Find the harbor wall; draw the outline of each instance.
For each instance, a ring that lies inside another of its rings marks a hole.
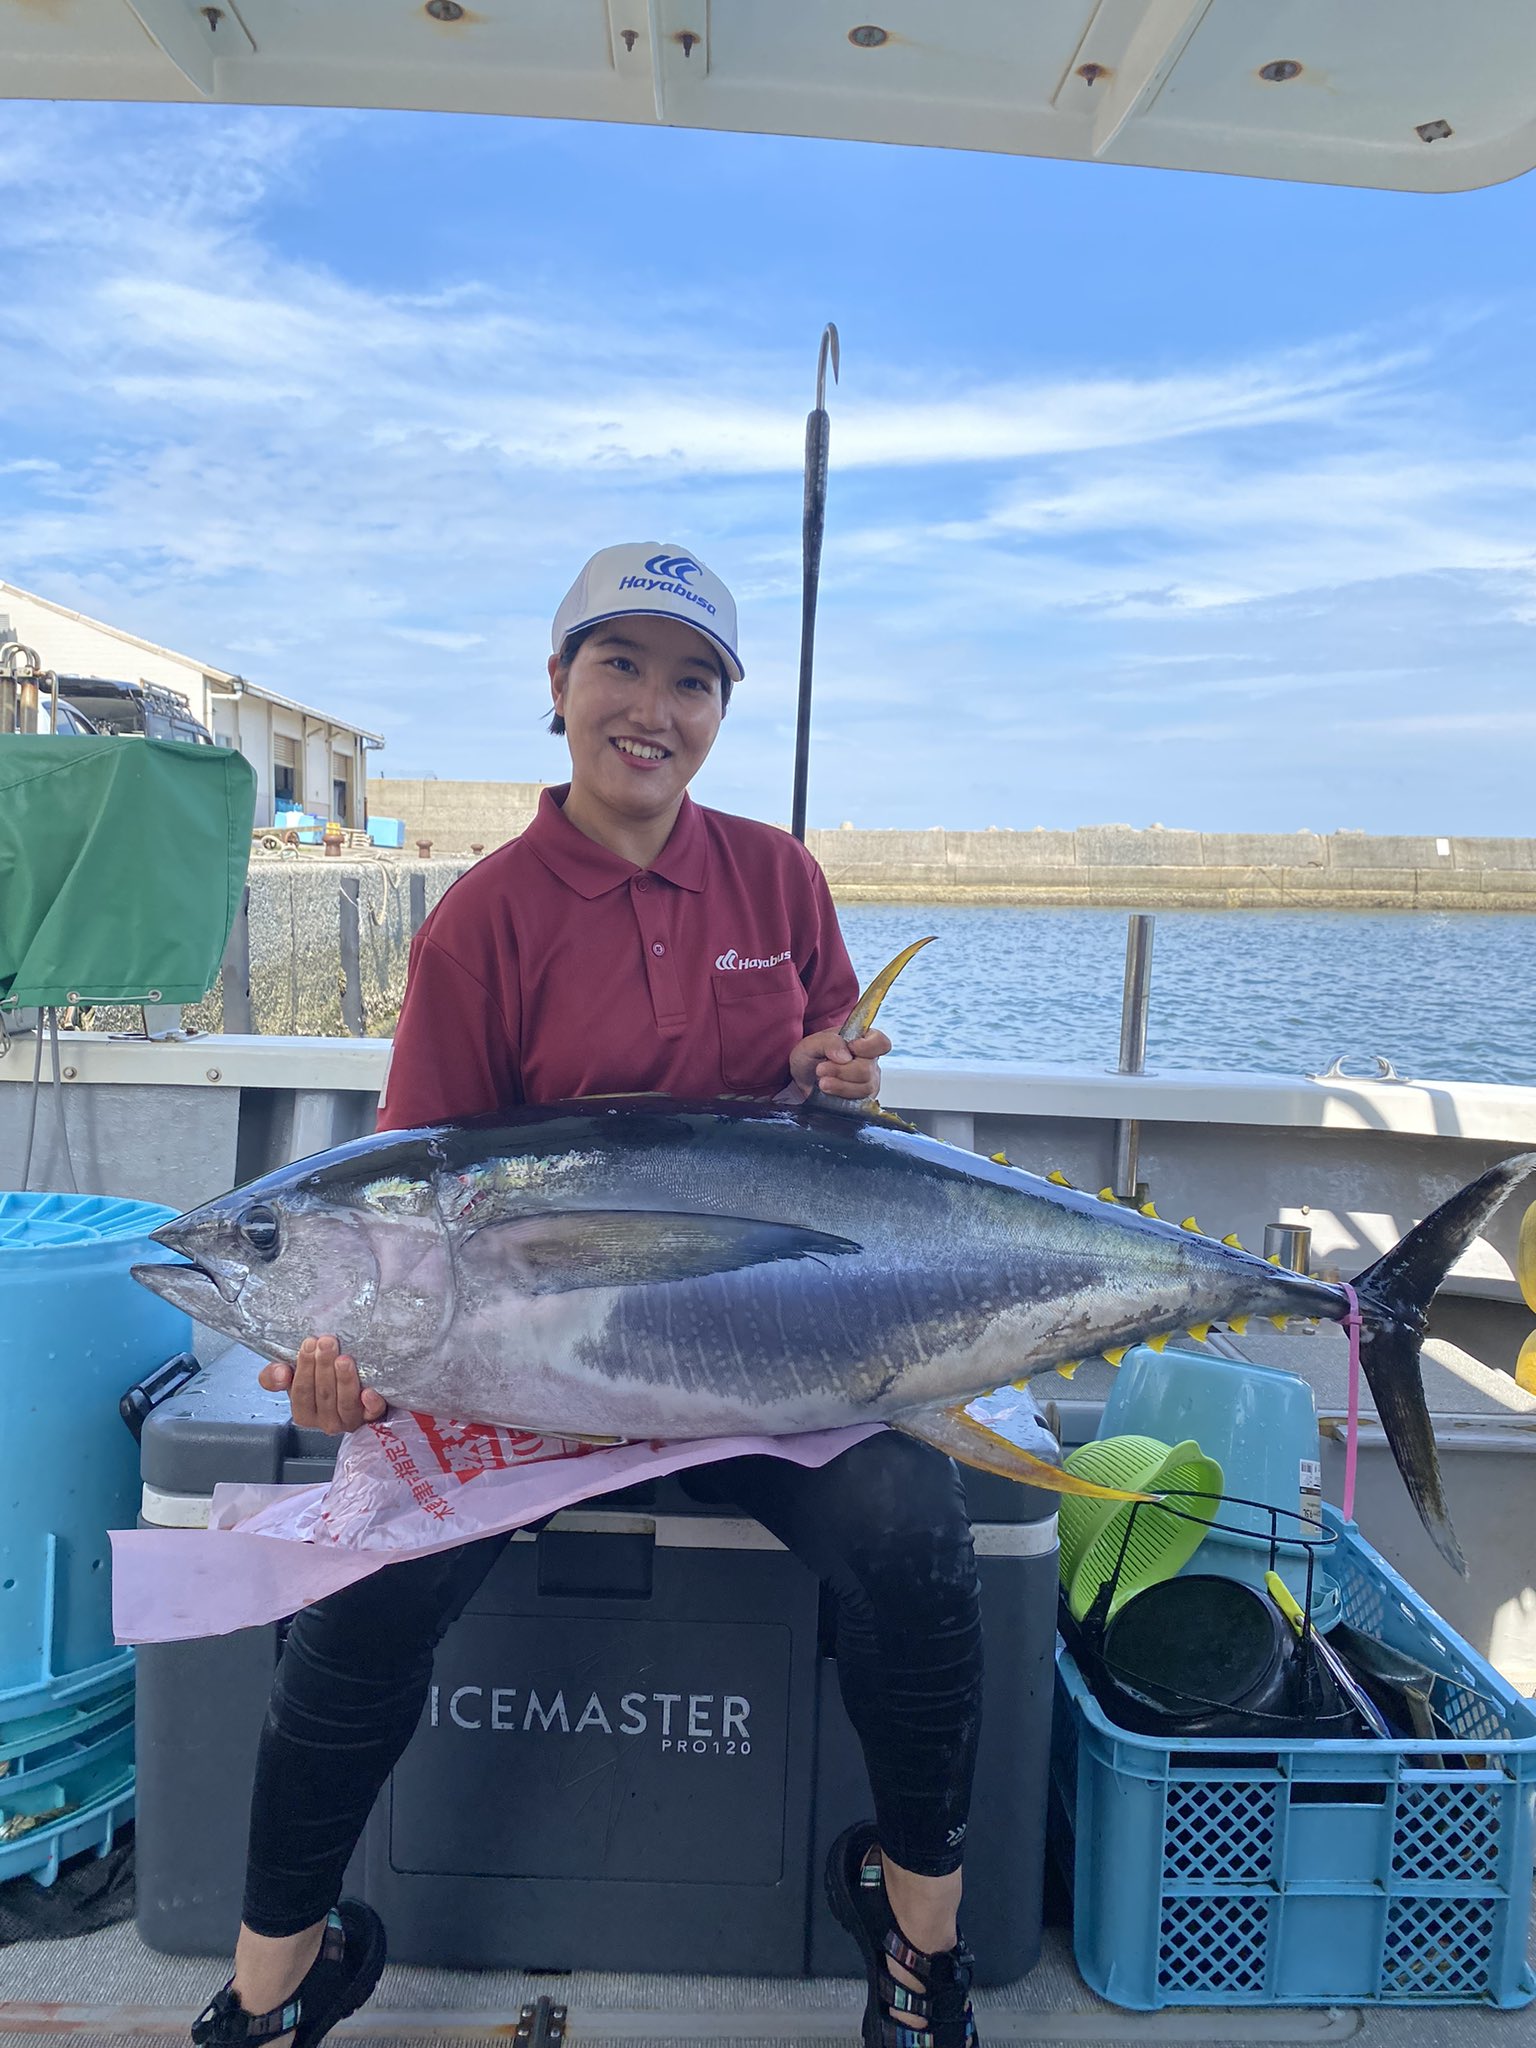
[[[369,779],[367,794],[369,815],[402,819],[405,824],[405,851],[413,854],[418,842],[430,842],[434,857],[468,855],[477,843],[487,852],[519,834],[532,819],[544,784],[529,783],[392,778]]]
[[[1274,908],[1536,910],[1536,839],[1379,836],[1362,833],[1231,834],[1111,825],[1064,831],[864,831],[848,829],[808,833],[807,842],[841,901],[900,900],[1164,908]]]
[[[1536,910],[1536,839],[1371,835],[1361,832],[1266,834],[1224,833],[1113,824],[1062,830],[825,830],[809,832],[807,841],[838,895],[848,901],[996,902],[1053,906],[1092,905],[1134,908],[1273,908]],[[369,783],[369,812],[405,819],[407,854],[426,839],[437,858],[466,856],[477,843],[488,852],[523,830],[534,814],[543,784],[380,778]]]

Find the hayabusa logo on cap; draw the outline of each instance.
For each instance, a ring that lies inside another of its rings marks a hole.
[[[685,582],[690,576],[701,572],[701,565],[686,554],[671,556],[659,554],[646,561],[645,568],[650,574]]]

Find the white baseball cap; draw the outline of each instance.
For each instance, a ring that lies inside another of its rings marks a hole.
[[[694,627],[719,647],[731,682],[742,681],[743,671],[736,649],[737,627],[735,602],[725,585],[690,552],[673,544],[647,542],[614,545],[598,552],[586,564],[559,607],[553,623],[552,646],[557,655],[569,634],[605,620],[634,615],[667,616]]]

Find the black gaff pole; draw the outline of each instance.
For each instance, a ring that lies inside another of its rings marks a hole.
[[[805,831],[815,626],[826,509],[830,421],[824,405],[826,373],[829,358],[834,382],[839,381],[839,340],[837,327],[829,322],[822,335],[819,350],[815,407],[808,415],[806,425],[804,487],[802,615],[791,832],[803,843]]]

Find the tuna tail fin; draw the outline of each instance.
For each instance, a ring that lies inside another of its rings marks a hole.
[[[1536,1170],[1536,1151],[1508,1158],[1456,1193],[1406,1234],[1396,1246],[1355,1279],[1362,1310],[1362,1366],[1394,1459],[1421,1519],[1440,1553],[1464,1577],[1468,1571],[1449,1517],[1421,1375],[1420,1352],[1427,1327],[1427,1310],[1449,1267],[1480,1234],[1509,1193]]]

